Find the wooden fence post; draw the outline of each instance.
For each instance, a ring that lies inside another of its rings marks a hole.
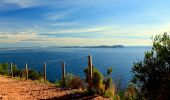
[[[46,63],[44,61],[44,82],[46,82]]]
[[[92,85],[93,87],[92,80],[92,58],[90,54],[88,57],[88,79],[89,89],[92,90]]]
[[[13,79],[13,67],[12,69],[13,66],[11,61],[10,66],[11,72],[11,76]]]
[[[28,80],[28,67],[27,62],[25,67],[26,73],[26,80]]]
[[[66,62],[62,61],[62,77],[63,87],[65,87],[65,63]]]

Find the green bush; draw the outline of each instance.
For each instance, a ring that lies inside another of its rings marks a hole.
[[[65,77],[65,86],[68,87],[69,87],[69,84],[72,79],[73,79],[74,75],[70,73],[67,73]],[[61,84],[63,84],[62,81],[61,79]]]
[[[88,88],[88,92],[91,94],[102,94],[103,92],[103,86],[104,88],[103,83],[103,74],[97,69],[93,66],[92,71],[93,71],[92,74],[92,82],[93,86],[92,91]],[[84,72],[86,76],[86,83],[88,83],[88,69],[87,67],[84,71]]]
[[[28,78],[32,80],[38,80],[42,78],[42,74],[34,70],[29,70],[28,73]]]
[[[17,66],[18,65],[14,65],[12,66],[13,72],[13,76],[16,77],[22,77],[22,70],[18,69]]]
[[[99,70],[95,68],[93,70],[92,77],[93,75],[92,80],[93,87],[96,89],[99,89],[101,85],[103,82],[103,76]]]
[[[105,78],[104,82],[105,86],[105,90],[106,90],[110,87],[112,87],[110,86],[114,83],[112,83],[112,79],[110,75],[111,75],[112,71],[112,68],[109,68],[107,71],[107,76]]]
[[[8,63],[1,63],[0,66],[0,74],[4,75],[8,75]]]

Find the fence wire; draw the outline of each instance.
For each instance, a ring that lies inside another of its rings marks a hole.
[[[43,66],[44,61],[46,64],[46,68],[47,80],[49,80],[53,82],[54,82],[62,78],[62,63],[64,60],[65,64],[65,68],[66,74],[69,73],[73,74],[77,76],[80,76],[81,78],[85,78],[85,73],[83,72],[86,67],[87,69],[88,63],[88,56],[79,56],[77,57],[68,58],[62,59],[55,59],[40,61],[36,62],[36,63],[32,61],[29,61],[24,63],[20,63],[18,66],[20,66],[20,68],[25,69],[25,65],[26,63],[28,64],[28,68],[29,70],[32,69],[42,73],[43,74],[44,67]],[[114,80],[115,79],[118,77],[121,77],[122,75],[126,75],[130,74],[126,72],[116,71],[113,70],[113,74],[112,72],[111,76]],[[98,71],[100,71],[105,75],[107,71],[107,68],[102,67],[98,69],[100,70]],[[13,64],[16,64],[14,61]],[[93,64],[95,67],[94,63]]]

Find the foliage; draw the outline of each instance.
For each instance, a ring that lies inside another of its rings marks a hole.
[[[112,72],[112,68],[109,68],[107,71],[107,76],[109,76]]]
[[[68,87],[71,80],[73,79],[74,75],[70,73],[67,73],[65,77],[65,86]],[[63,83],[62,84],[62,79],[61,82],[61,87]]]
[[[170,90],[169,92],[170,87],[169,82],[170,84],[170,36],[166,33],[162,34],[164,35],[157,35],[153,40],[153,46],[151,51],[146,51],[144,59],[145,60],[134,63],[134,65],[132,69],[132,71],[134,74],[132,81],[136,86],[140,95],[140,96],[145,97],[145,99],[151,100],[152,99],[157,100],[161,99],[162,100],[166,100],[170,94]]]
[[[29,75],[28,73],[28,78],[32,80],[38,80],[42,78],[42,74],[34,70],[30,70],[28,71]]]
[[[113,100],[120,100],[118,99],[119,97],[116,92],[117,92],[117,89],[115,84],[113,84],[111,76],[112,70],[112,68],[109,68],[107,71],[107,73],[104,79],[103,83],[105,87],[104,94],[102,94],[106,97],[111,97],[115,99]]]
[[[107,97],[111,97],[115,96],[115,89],[112,84],[112,87],[110,87],[106,90],[105,91],[103,95],[103,96]]]
[[[0,66],[0,74],[4,75],[8,75],[8,63],[1,63]]]
[[[81,78],[77,76],[72,76],[74,77],[70,80],[69,85],[69,87],[73,89],[78,89],[83,88],[84,83],[82,79]]]
[[[119,98],[118,94],[117,96],[116,93],[116,87],[117,86],[113,85],[111,76],[112,70],[112,68],[110,68],[107,70],[107,74],[104,78],[103,75],[98,69],[93,66],[93,69],[92,76],[93,74],[92,81],[93,86],[92,91],[87,91],[90,93],[92,93],[102,95],[106,97],[112,97]],[[88,70],[87,67],[84,71],[86,75],[86,81],[86,83],[88,79],[87,78],[88,78],[87,74]]]
[[[26,74],[25,70],[22,70],[18,69],[17,65],[13,64],[12,66],[13,74],[14,77],[20,77],[20,78],[24,76],[26,76]],[[42,74],[34,70],[29,70],[28,78],[33,80],[37,80],[41,78],[42,78]],[[10,74],[8,72],[9,70],[8,69],[8,65],[9,67],[8,63],[4,63],[0,64],[0,74],[4,75],[11,75],[11,71]]]
[[[135,86],[132,85],[134,84],[129,84],[129,85],[126,90],[124,94],[124,95],[123,99],[126,100],[136,100],[138,97],[138,92]]]
[[[103,74],[101,74],[101,73],[98,69],[93,66],[92,69],[92,82],[93,86],[92,91],[88,88],[88,92],[92,94],[100,94],[104,92],[103,86],[104,88],[103,83]],[[84,72],[86,76],[86,83],[88,83],[88,69],[87,67],[84,71]]]
[[[105,90],[107,90],[110,86],[111,88],[112,83],[112,79],[110,75],[111,75],[112,71],[112,68],[109,68],[107,71],[107,76],[105,78],[104,82],[105,86]]]
[[[84,88],[84,81],[78,76],[72,75],[74,74],[67,73],[65,79],[65,86],[64,87],[70,88],[73,89],[77,89]],[[62,80],[60,79],[56,84],[59,86],[63,86],[63,84]]]
[[[13,64],[12,66],[13,72],[13,76],[16,77],[22,77],[22,71],[16,67],[18,66]]]
[[[100,87],[100,86],[103,82],[103,76],[100,71],[96,68],[94,68],[93,71],[92,76],[92,80],[93,88],[98,90]]]

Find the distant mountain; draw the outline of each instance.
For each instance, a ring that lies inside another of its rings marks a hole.
[[[30,50],[37,49],[35,50],[40,49],[50,49],[63,48],[124,48],[124,46],[122,45],[117,45],[109,46],[105,45],[101,45],[99,46],[54,46],[42,47],[36,46],[38,47],[0,47],[0,50]]]
[[[98,46],[68,46],[58,47],[61,48],[124,48],[126,46],[121,45],[117,45],[109,46],[105,45],[102,45]]]

